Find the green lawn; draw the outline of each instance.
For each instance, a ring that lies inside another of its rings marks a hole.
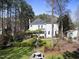
[[[48,56],[47,54],[45,58],[48,59],[64,59],[63,55],[59,54],[55,55],[50,54],[52,55],[49,54]]]
[[[2,50],[0,50],[0,59],[29,59],[29,58],[32,53],[32,52],[31,48],[23,47],[15,47],[13,48],[9,48]],[[48,54],[50,55],[48,55],[44,54],[46,55],[45,58],[46,59],[56,59],[61,58],[59,59],[64,59],[62,55],[55,55],[57,56],[53,55]]]
[[[32,53],[32,52],[31,48],[23,47],[13,47],[15,48],[10,48],[2,50],[0,50],[0,59],[29,59],[29,57]]]
[[[40,39],[45,42],[46,42],[45,46],[50,47],[48,48],[52,47],[53,43],[51,39],[52,38],[48,38],[46,39]],[[28,41],[30,45],[31,41],[32,39],[33,41],[32,37],[31,39],[24,40],[23,42],[27,42],[28,44]]]
[[[41,40],[46,42],[45,46],[49,47],[50,48],[51,48],[53,44],[52,41],[53,40]]]

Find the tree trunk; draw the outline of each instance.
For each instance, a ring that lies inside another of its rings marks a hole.
[[[16,18],[17,20],[16,11],[16,5],[15,8],[15,21],[14,32],[14,38],[16,35]]]
[[[2,3],[2,40],[3,38],[3,29],[4,31],[3,22],[3,0]]]

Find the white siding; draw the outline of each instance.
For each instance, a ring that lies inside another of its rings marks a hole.
[[[37,30],[38,29],[38,25],[30,25],[29,28],[29,30]]]
[[[67,36],[67,37],[72,39],[72,41],[77,41],[78,39],[78,30],[70,30],[72,31],[68,31]]]
[[[46,24],[45,30],[46,38],[52,37],[52,24]],[[49,32],[51,33],[48,33]]]
[[[50,24],[38,24],[36,25],[31,25],[29,26],[29,30],[33,31],[32,30],[42,29],[46,32],[45,33],[40,35],[41,36],[43,36],[47,38],[52,38],[53,35],[55,38],[56,34],[58,34],[59,29],[58,28],[58,24],[52,24],[54,25]]]
[[[73,37],[71,38],[77,37],[78,31],[76,30],[72,31],[70,31],[67,33],[67,37]]]
[[[58,34],[59,29],[58,24],[53,24],[53,35],[55,38],[56,34]]]
[[[37,25],[31,25],[29,26],[29,30],[34,30],[41,29],[45,29],[45,24],[41,24]]]

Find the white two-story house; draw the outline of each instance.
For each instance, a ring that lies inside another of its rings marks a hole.
[[[29,30],[32,31],[39,29],[43,30],[45,32],[42,34],[45,38],[49,38],[56,37],[56,36],[58,33],[59,29],[57,28],[59,28],[57,23],[55,22],[49,21],[51,22],[45,22],[42,20],[38,18],[36,19],[32,22],[31,23],[29,19]],[[56,21],[56,20],[55,19],[55,21]]]

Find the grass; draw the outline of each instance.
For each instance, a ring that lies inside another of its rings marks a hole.
[[[20,47],[16,48],[18,47],[12,47],[14,48],[9,48],[2,50],[0,50],[0,59],[29,59],[32,53],[32,50],[28,47],[29,48],[25,47]],[[64,59],[62,55],[61,54],[57,55],[47,54],[45,54],[45,59],[56,59],[61,58],[59,59]]]
[[[29,57],[32,53],[32,52],[31,48],[27,47],[29,48],[25,47],[20,47],[16,48],[18,47],[12,47],[14,48],[9,48],[2,50],[0,50],[0,59],[28,59]]]
[[[64,59],[63,55],[61,54],[55,54],[51,52],[45,54],[45,59]]]
[[[45,39],[40,39],[45,42],[46,42],[45,46],[50,47],[48,48],[52,47],[52,43],[53,44],[51,39],[49,38]],[[32,39],[33,41],[32,37],[31,39],[24,40],[23,42],[27,42],[28,43],[29,42],[30,44]]]
[[[46,42],[45,46],[50,48],[51,46],[52,48],[52,43],[53,45],[52,40],[41,40]]]

